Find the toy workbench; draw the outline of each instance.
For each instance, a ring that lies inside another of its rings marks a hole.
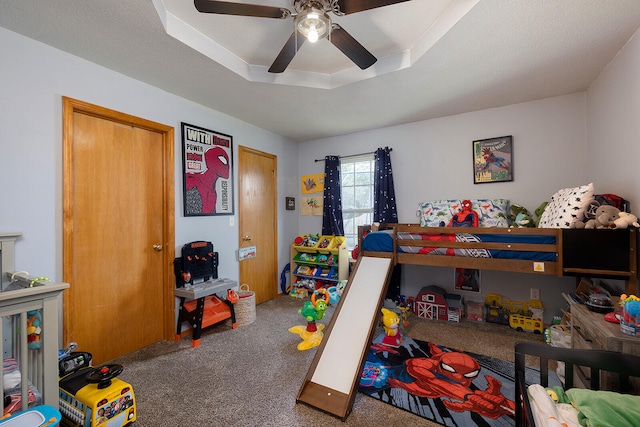
[[[213,245],[209,242],[198,241],[183,245],[181,258],[177,258],[174,262],[174,269],[176,276],[176,287],[173,294],[180,299],[180,305],[176,330],[176,340],[180,341],[182,324],[185,320],[192,328],[192,347],[199,347],[202,329],[227,319],[231,319],[232,328],[237,328],[234,308],[232,298],[226,297],[238,289],[238,285],[236,281],[224,278],[220,279],[217,277],[218,253],[213,251]]]

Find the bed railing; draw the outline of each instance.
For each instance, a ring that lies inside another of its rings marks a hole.
[[[561,261],[562,248],[561,243],[561,233],[560,229],[504,228],[462,228],[440,227],[422,227],[418,224],[379,224],[379,230],[390,229],[393,242],[393,252],[388,253],[360,251],[369,256],[392,257],[395,263],[446,267],[467,268],[562,276]],[[477,257],[445,256],[427,256],[423,254],[400,251],[399,247],[413,247],[417,251],[421,248],[433,248],[479,250],[526,251],[550,254],[552,259],[542,262],[520,259],[508,259]],[[418,240],[408,237],[407,233],[417,233],[437,235],[463,233],[500,235],[537,236],[549,236],[555,243],[515,243],[507,241],[501,242],[441,240]],[[359,229],[359,247],[362,248],[362,236],[371,227],[362,225]]]

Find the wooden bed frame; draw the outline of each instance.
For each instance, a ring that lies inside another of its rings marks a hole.
[[[637,271],[637,230],[633,228],[616,230],[582,229],[518,228],[476,228],[422,227],[418,224],[381,224],[377,227],[360,226],[358,230],[358,247],[362,248],[363,237],[366,232],[392,229],[391,234],[393,241],[393,252],[359,251],[364,256],[392,258],[394,264],[405,264],[490,270],[558,276],[594,277],[624,280],[626,294],[638,294]],[[409,246],[544,252],[555,254],[555,261],[528,261],[524,260],[431,255],[398,252],[398,246]],[[402,239],[402,232],[440,234],[453,234],[458,233],[485,234],[555,236],[555,244],[524,244],[485,242],[456,242]]]
[[[520,427],[534,426],[534,422],[525,382],[525,363],[528,358],[534,358],[533,366],[541,368],[537,383],[545,387],[549,387],[549,361],[564,362],[565,370],[564,390],[574,387],[574,366],[590,367],[591,377],[590,389],[595,390],[600,389],[600,377],[599,373],[604,371],[618,374],[619,386],[615,391],[623,393],[628,393],[633,390],[631,378],[640,378],[640,357],[634,355],[602,350],[587,350],[552,347],[547,345],[528,342],[523,342],[515,344],[515,385],[516,425]]]

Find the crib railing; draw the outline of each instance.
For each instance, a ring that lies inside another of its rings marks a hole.
[[[0,292],[0,316],[11,326],[7,328],[0,328],[0,342],[9,344],[3,346],[3,358],[10,357],[16,359],[21,373],[21,380],[20,385],[22,410],[27,409],[28,405],[29,381],[39,391],[42,397],[42,403],[58,408],[58,368],[59,330],[58,297],[62,291],[68,288],[70,284],[49,282],[24,274],[14,274],[10,272],[5,272],[6,276],[14,281],[18,281],[23,288]],[[40,349],[28,349],[28,317],[27,313],[36,310],[40,310],[41,319],[40,342]],[[0,401],[4,401],[4,374],[0,378]]]

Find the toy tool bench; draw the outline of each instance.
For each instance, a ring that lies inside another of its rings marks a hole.
[[[176,276],[176,288],[173,295],[180,298],[180,304],[176,332],[176,341],[180,341],[182,322],[189,322],[192,328],[192,347],[199,347],[202,329],[224,320],[231,319],[232,328],[237,328],[237,326],[233,304],[237,301],[237,282],[230,279],[219,279],[217,270],[218,264],[218,253],[213,251],[213,246],[211,242],[197,241],[182,246],[182,258],[177,258],[174,262],[174,268]]]

